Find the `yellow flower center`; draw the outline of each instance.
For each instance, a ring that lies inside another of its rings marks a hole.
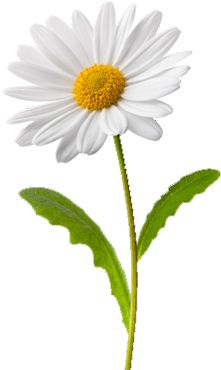
[[[98,111],[116,104],[120,98],[126,84],[126,80],[121,71],[116,67],[109,65],[95,64],[90,67],[85,69],[79,74],[74,83],[73,93],[74,97],[77,102],[82,108],[86,108],[91,111]]]

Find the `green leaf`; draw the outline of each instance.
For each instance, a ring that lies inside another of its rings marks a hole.
[[[45,218],[53,225],[58,225],[68,228],[70,235],[70,241],[72,244],[76,244],[80,243],[89,246],[93,254],[95,266],[103,268],[107,272],[110,282],[112,295],[114,295],[118,302],[121,311],[123,322],[127,330],[129,326],[130,298],[130,294],[125,274],[118,259],[114,249],[104,235],[101,230],[84,211],[67,198],[57,192],[43,188],[28,188],[20,192],[20,196],[32,206],[36,213],[36,214]]]
[[[191,201],[193,197],[197,194],[204,192],[209,186],[219,178],[220,172],[216,170],[210,169],[205,169],[193,173],[182,178],[175,184],[170,187],[167,193],[162,196],[155,204],[152,210],[148,215],[144,224],[141,231],[138,242],[138,258],[140,259],[147,250],[153,240],[157,235],[160,229],[164,227],[169,216],[173,216],[181,204],[187,202]]]

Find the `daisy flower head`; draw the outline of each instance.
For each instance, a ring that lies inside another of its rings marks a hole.
[[[5,90],[6,94],[16,98],[43,103],[19,113],[9,119],[8,123],[20,123],[29,122],[28,126],[22,130],[17,139],[17,143],[22,146],[33,145],[43,145],[60,139],[57,151],[57,161],[62,162],[68,162],[80,153],[93,154],[101,148],[109,135],[113,136],[125,133],[128,129],[136,134],[151,140],[158,140],[162,135],[162,130],[155,118],[166,116],[172,112],[172,107],[159,99],[180,88],[180,77],[188,71],[189,67],[185,65],[173,66],[189,55],[189,50],[167,55],[181,33],[177,28],[172,28],[165,31],[158,32],[162,16],[161,12],[154,11],[146,16],[134,27],[135,5],[129,6],[118,23],[116,21],[114,5],[110,2],[105,2],[100,9],[94,28],[84,14],[77,10],[73,14],[71,28],[55,16],[49,17],[45,26],[36,24],[31,27],[31,33],[36,46],[27,46],[23,45],[18,48],[19,61],[9,64],[9,70],[19,77],[29,82],[29,86],[9,88]]]

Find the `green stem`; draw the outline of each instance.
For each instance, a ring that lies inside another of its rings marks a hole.
[[[131,300],[130,315],[128,335],[127,351],[126,356],[125,370],[130,370],[131,368],[133,351],[135,330],[136,324],[137,300],[138,275],[137,270],[137,245],[134,218],[132,203],[128,179],[124,157],[120,136],[115,136],[114,141],[118,159],[122,180],[124,192],[127,211],[129,231],[130,238],[131,258]]]

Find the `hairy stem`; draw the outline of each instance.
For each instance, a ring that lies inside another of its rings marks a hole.
[[[128,337],[127,350],[126,357],[125,370],[130,370],[131,368],[133,351],[134,343],[134,339],[136,323],[137,301],[138,274],[137,271],[137,245],[134,218],[132,203],[129,185],[127,173],[123,151],[120,136],[115,136],[114,141],[118,159],[122,180],[124,192],[127,211],[129,231],[130,238],[131,260],[131,300],[130,315]]]

